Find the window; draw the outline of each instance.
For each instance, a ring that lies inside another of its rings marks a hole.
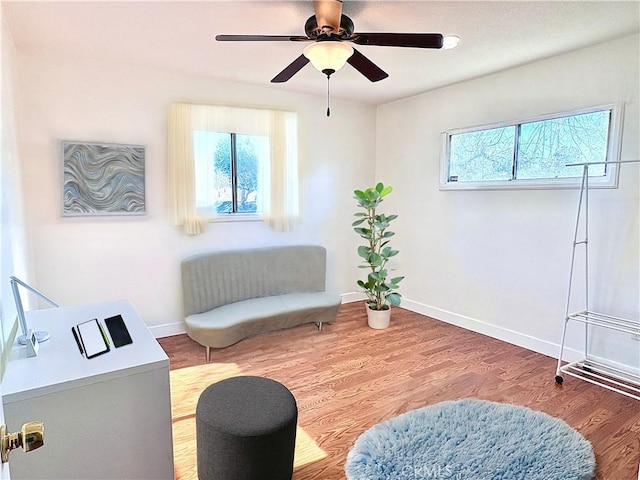
[[[247,135],[202,131],[193,131],[196,190],[196,207],[206,214],[235,214],[248,215],[260,213],[258,202],[259,176],[263,165],[267,162],[269,151],[269,138],[262,136]]]
[[[184,103],[174,103],[169,106],[168,119],[167,192],[169,216],[173,224],[182,226],[188,235],[198,235],[207,228],[207,223],[222,219],[227,220],[257,219],[278,231],[291,231],[299,219],[299,193],[297,123],[297,113],[279,110]]]
[[[443,151],[441,167],[441,189],[550,188],[579,186],[584,168],[580,165],[566,166],[573,164],[590,163],[589,174],[591,185],[615,187],[617,182],[617,169],[615,165],[605,165],[604,162],[617,160],[619,155],[619,140],[616,110],[610,106],[516,123],[444,132],[443,137]]]

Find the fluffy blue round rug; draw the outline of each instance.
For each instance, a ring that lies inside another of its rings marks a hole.
[[[529,408],[474,399],[445,402],[411,411],[374,426],[361,435],[348,455],[345,467],[347,480],[391,480],[396,479],[455,480],[591,480],[595,473],[595,457],[590,443],[575,430],[561,420]]]

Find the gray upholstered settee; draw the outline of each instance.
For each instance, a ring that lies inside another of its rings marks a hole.
[[[206,347],[208,361],[211,347],[218,348],[229,346],[244,338],[264,332],[292,327],[306,323],[316,323],[320,329],[323,323],[333,323],[342,299],[339,295],[325,292],[326,262],[326,250],[322,246],[296,245],[204,253],[184,259],[181,264],[185,321],[187,334],[195,341]]]

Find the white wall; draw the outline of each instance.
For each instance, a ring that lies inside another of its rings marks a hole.
[[[1,58],[0,115],[0,128],[1,132],[0,143],[0,360],[0,379],[4,368],[5,357],[2,353],[8,354],[10,350],[5,348],[16,325],[16,310],[9,282],[9,278],[12,274],[28,282],[26,250],[27,240],[24,223],[21,181],[21,174],[16,133],[15,105],[14,100],[15,91],[14,70],[16,52],[14,42],[0,8]],[[25,298],[25,305],[30,300]]]
[[[180,260],[190,254],[210,250],[281,244],[311,243],[325,245],[328,250],[328,289],[342,293],[355,290],[357,236],[351,231],[352,191],[373,180],[372,162],[375,155],[375,108],[347,102],[333,101],[331,119],[325,116],[325,99],[227,83],[205,78],[197,78],[80,58],[55,58],[24,51],[19,56],[21,142],[28,222],[33,244],[32,254],[37,288],[64,305],[128,298],[148,325],[160,336],[181,329],[182,310]],[[166,211],[166,124],[169,103],[180,100],[247,105],[273,106],[298,111],[300,123],[302,222],[293,233],[278,233],[259,223],[212,223],[205,234],[191,238],[170,223]],[[146,189],[148,214],[143,217],[95,218],[69,218],[61,216],[62,165],[57,142],[63,139],[138,144],[146,145]]]
[[[579,192],[575,190],[517,191],[439,191],[440,135],[444,130],[527,118],[532,116],[615,102],[625,102],[622,159],[639,159],[639,36],[632,36],[459,84],[380,107],[377,112],[376,179],[396,188],[385,204],[388,212],[400,212],[395,228],[394,246],[401,250],[394,265],[406,277],[402,290],[405,307],[554,356],[557,356],[564,316],[572,241]],[[590,199],[591,309],[640,320],[639,164],[622,165],[619,189],[592,190]],[[637,368],[640,362],[640,343],[626,336],[598,335],[593,352]],[[572,337],[571,347],[582,345]]]

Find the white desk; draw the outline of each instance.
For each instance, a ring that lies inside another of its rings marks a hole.
[[[168,357],[127,300],[105,303],[30,311],[27,315],[27,323],[33,330],[48,330],[51,334],[51,339],[40,344],[38,356],[26,358],[26,346],[14,345],[2,383],[5,419],[10,431],[18,430],[26,421],[43,421],[45,428],[44,447],[27,454],[21,451],[14,452],[9,459],[12,479],[174,479]],[[134,343],[110,350],[102,355],[89,359],[81,355],[71,331],[72,326],[96,318],[104,325],[104,318],[121,314]]]

